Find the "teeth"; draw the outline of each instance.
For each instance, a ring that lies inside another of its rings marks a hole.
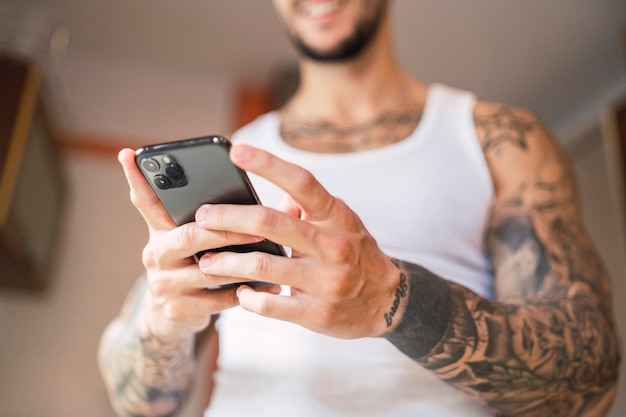
[[[342,1],[327,1],[329,2],[317,3],[308,3],[305,8],[305,13],[310,17],[315,18],[332,12],[338,9],[341,5]]]

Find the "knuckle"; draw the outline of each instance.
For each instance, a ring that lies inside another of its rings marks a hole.
[[[186,223],[178,228],[177,243],[178,247],[183,250],[188,250],[192,249],[195,242],[197,238],[197,229],[195,228],[193,223]]]
[[[306,170],[300,170],[298,175],[294,176],[294,183],[296,187],[300,192],[305,193],[312,190],[317,184],[317,181],[314,175],[310,172]]]
[[[163,308],[163,313],[165,317],[172,321],[182,320],[185,316],[185,308],[182,304],[173,302],[168,302]]]
[[[171,282],[166,279],[158,279],[152,280],[149,284],[150,292],[157,298],[164,298],[171,292],[172,288]]]
[[[142,252],[142,263],[146,269],[151,269],[157,266],[158,264],[156,252],[152,245],[146,245]]]
[[[342,263],[351,262],[354,258],[354,251],[353,246],[350,240],[343,236],[339,236],[335,235],[328,238],[326,243],[331,262]]]
[[[325,278],[322,288],[327,299],[332,304],[338,304],[352,300],[358,299],[362,293],[365,282],[364,277],[358,272],[360,268],[350,265],[345,265],[333,268],[325,274]]]
[[[156,234],[151,234],[149,241],[143,249],[142,254],[142,261],[144,266],[147,270],[159,268],[163,266],[163,260],[166,255],[165,248],[162,244],[162,235],[161,237]]]
[[[256,208],[253,221],[262,229],[267,230],[273,229],[277,226],[278,220],[278,213],[273,210],[271,210],[260,206]]]
[[[266,276],[269,270],[269,263],[267,257],[263,253],[258,252],[254,253],[253,264],[251,273],[253,277],[261,277]]]
[[[336,299],[341,299],[352,294],[352,285],[350,277],[341,271],[342,272],[338,272],[329,274],[328,278],[325,285],[325,291],[331,298]]]

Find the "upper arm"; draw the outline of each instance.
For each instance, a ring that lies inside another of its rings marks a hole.
[[[528,111],[479,102],[474,111],[476,130],[490,169],[496,190],[496,195],[486,235],[488,255],[494,271],[496,298],[506,312],[506,320],[510,337],[509,350],[530,373],[557,385],[565,381],[563,393],[552,397],[562,402],[566,398],[577,399],[579,415],[599,415],[608,409],[615,395],[615,384],[620,358],[620,345],[613,314],[610,279],[584,226],[575,176],[565,154],[549,130]]]
[[[549,130],[533,115],[525,110],[487,103],[478,103],[475,108],[474,117],[477,134],[491,171],[496,191],[496,196],[487,233],[488,254],[495,273],[497,297],[503,299],[534,297],[570,298],[579,296],[588,297],[605,305],[611,296],[610,282],[583,224],[575,177],[565,154]]]

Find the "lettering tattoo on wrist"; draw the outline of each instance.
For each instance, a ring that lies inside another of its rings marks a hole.
[[[440,341],[446,330],[451,317],[449,305],[451,296],[450,288],[446,282],[420,266],[396,260],[391,260],[400,271],[401,279],[390,313],[385,315],[385,318],[392,313],[397,314],[396,299],[407,297],[406,307],[398,325],[394,330],[387,333],[383,336],[401,351],[413,359],[418,359],[425,355]]]
[[[392,326],[394,318],[400,305],[402,299],[406,297],[408,293],[408,285],[406,275],[404,271],[400,271],[400,283],[394,294],[394,299],[393,303],[389,312],[384,314],[385,321],[388,329]],[[398,265],[394,260],[394,264]]]

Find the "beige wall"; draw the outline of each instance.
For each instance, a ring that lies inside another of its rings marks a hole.
[[[50,291],[42,296],[33,296],[0,290],[0,417],[99,417],[112,416],[97,369],[96,356],[98,340],[105,326],[119,308],[129,287],[141,270],[140,254],[147,237],[143,221],[129,202],[126,182],[114,156],[97,156],[81,153],[65,153],[63,161],[69,193],[62,233],[59,237],[59,256]],[[141,140],[156,141],[213,133],[229,133],[232,83],[228,80],[215,80],[195,74],[175,74],[129,62],[116,64],[84,56],[69,63],[59,82],[64,88],[64,97],[78,112],[62,115],[70,130],[111,135],[126,146]]]

